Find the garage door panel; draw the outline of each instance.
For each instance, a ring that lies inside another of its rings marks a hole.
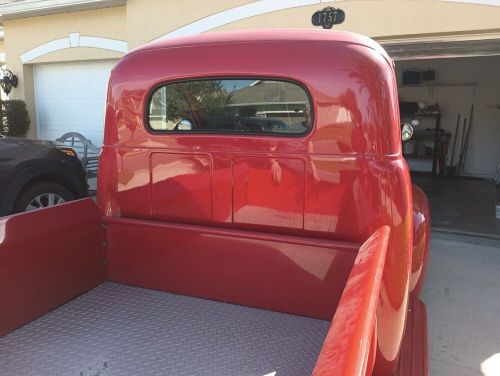
[[[42,139],[51,140],[55,140],[60,137],[65,133],[61,133],[60,127],[55,127],[51,128],[49,127],[44,130]],[[102,144],[103,131],[86,131],[84,135],[86,138],[91,140],[94,145],[99,146]],[[92,125],[88,126],[88,124],[79,124],[81,125],[76,125],[76,127],[80,126],[81,128],[86,127],[90,128]]]
[[[43,105],[43,109],[40,110],[38,120],[44,122],[60,122],[64,120],[69,120],[73,124],[80,122],[86,123],[89,122],[103,122],[104,99],[100,100],[82,98],[82,99],[77,98],[75,99],[68,99],[44,101]],[[38,101],[36,105],[40,105]],[[102,109],[101,112],[97,110]]]
[[[102,144],[105,101],[108,79],[115,62],[83,62],[79,63],[43,64],[35,66],[35,95],[37,114],[38,138],[53,140],[68,132],[77,132],[92,140],[94,144],[98,146]]]

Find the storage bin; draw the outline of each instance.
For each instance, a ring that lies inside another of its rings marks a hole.
[[[419,84],[421,80],[421,72],[409,70],[407,70],[403,72],[403,78],[402,76],[403,85],[406,85]]]

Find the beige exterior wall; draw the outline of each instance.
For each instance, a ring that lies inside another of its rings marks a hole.
[[[128,49],[133,48],[209,16],[254,2],[249,0],[232,0],[206,1],[192,0],[176,1],[154,0],[128,0],[125,6],[50,15],[3,21],[5,32],[5,49],[7,66],[19,77],[19,87],[11,92],[11,98],[24,98],[27,102],[33,125],[28,136],[36,136],[33,84],[33,64],[55,62],[118,59],[123,53],[100,48],[76,47],[68,48],[46,54],[24,63],[19,59],[22,54],[46,43],[68,37],[69,33],[106,38],[128,42]],[[396,40],[400,41],[441,40],[449,39],[462,40],[477,38],[500,38],[500,6],[493,6],[434,0],[354,0],[322,2],[316,4],[281,10],[233,21],[227,17],[222,17],[211,30],[220,30],[250,28],[312,27],[311,18],[312,12],[327,6],[341,7],[346,13],[346,22],[334,28],[340,30],[348,30],[364,34],[384,42]],[[286,0],[274,4],[287,4]],[[241,17],[249,15],[242,12]]]
[[[495,36],[500,37],[500,7],[435,0],[343,0],[320,3],[272,12],[229,23],[213,29],[218,30],[257,28],[276,28],[280,27],[293,28],[312,28],[311,17],[314,12],[327,6],[340,7],[346,12],[346,21],[341,25],[335,26],[335,29],[357,32],[382,41],[391,40],[447,37],[451,34],[461,41],[483,35],[488,37]],[[127,27],[129,31],[129,43],[132,48],[157,38],[180,27],[187,25],[200,19],[236,7],[250,3],[253,1],[231,0],[223,0],[216,2],[193,0],[170,2],[159,0],[127,0]]]
[[[190,0],[176,1],[154,0],[127,0],[127,27],[129,31],[129,46],[131,49],[148,42],[165,34],[185,25],[205,17],[239,6],[253,2],[250,0],[226,0],[210,1]],[[256,25],[253,27],[260,27]]]
[[[250,28],[258,27],[262,28],[283,27],[313,27],[310,18],[315,11],[327,6],[339,7],[345,11],[346,19],[343,24],[335,26],[335,30],[343,30],[355,32],[366,35],[378,40],[387,40],[405,38],[420,38],[426,36],[446,35],[451,33],[465,36],[471,33],[497,33],[500,37],[500,7],[465,4],[432,0],[375,1],[369,0],[361,1],[338,1],[294,8],[250,18],[220,27],[219,29]]]
[[[5,39],[6,50],[12,54],[8,62],[11,66],[19,59],[19,56],[33,48],[56,39],[67,37],[69,33],[78,32],[83,35],[104,37],[121,40],[126,40],[127,36],[125,24],[126,20],[126,11],[125,7],[115,7],[104,9],[58,14],[4,21]],[[94,51],[95,55],[90,54],[82,49],[76,49],[73,51],[65,51],[78,59],[90,59],[100,58],[101,51],[98,50]],[[59,61],[60,56],[52,59],[54,61]]]

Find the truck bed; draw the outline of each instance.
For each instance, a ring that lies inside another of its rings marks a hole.
[[[107,282],[88,292],[0,339],[0,369],[3,375],[65,375],[85,376],[138,375],[249,375],[262,376],[276,372],[276,375],[304,375],[311,374],[331,322],[317,319],[247,307]]]
[[[379,309],[382,279],[390,232],[389,226],[381,226],[361,245],[349,242],[179,224],[104,217],[91,200],[81,200],[47,209],[0,219],[0,312],[0,376],[61,375],[91,376],[130,375],[282,375],[347,376],[372,374],[378,341],[377,320],[387,319]],[[408,315],[409,329],[403,344],[398,376],[426,376],[425,307],[418,301],[412,301]]]

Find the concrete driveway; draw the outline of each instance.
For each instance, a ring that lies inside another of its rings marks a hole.
[[[426,303],[428,311],[430,376],[500,376],[500,241],[477,237],[463,236],[433,232],[428,273],[422,296],[422,300]]]

